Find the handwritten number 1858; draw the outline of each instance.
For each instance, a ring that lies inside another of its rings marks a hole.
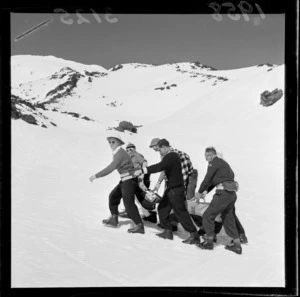
[[[214,19],[218,21],[222,21],[223,19],[222,15],[220,13],[222,6],[228,7],[227,14],[230,19],[235,20],[240,20],[241,16],[239,13],[233,14],[233,13],[236,9],[233,3],[229,2],[224,3],[221,5],[215,2],[209,3],[209,7],[213,9],[214,11],[213,15],[212,15]],[[249,18],[248,14],[252,13],[253,9],[252,5],[245,1],[240,1],[238,7],[240,10],[244,18],[248,23]],[[264,13],[260,7],[256,2],[255,5],[262,19],[266,18],[265,17]],[[247,7],[244,6],[247,5]]]

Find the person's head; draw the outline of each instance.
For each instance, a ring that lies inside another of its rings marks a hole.
[[[130,143],[128,143],[127,147],[126,145],[126,150],[129,154],[131,156],[136,150],[136,148],[134,144]]]
[[[170,148],[170,145],[168,141],[166,139],[162,139],[158,142],[157,147],[158,145],[158,149],[163,156]]]
[[[111,133],[113,134],[110,134],[107,138],[109,144],[112,150],[114,150],[119,146],[123,145],[124,143],[120,135],[115,133]]]
[[[211,162],[217,155],[216,149],[213,147],[209,147],[205,149],[205,159],[208,161],[206,162]]]
[[[159,138],[156,138],[152,139],[152,140],[149,147],[155,150],[155,151],[159,151],[159,149],[158,144],[160,140]]]

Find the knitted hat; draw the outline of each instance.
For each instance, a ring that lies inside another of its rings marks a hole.
[[[132,143],[128,143],[126,147],[126,149],[131,148],[136,148],[134,144]]]
[[[123,142],[121,135],[119,133],[115,132],[112,131],[112,133],[111,131],[107,137],[107,140],[111,139],[109,138],[114,138],[120,141],[122,146],[124,144],[124,140]]]
[[[152,139],[152,140],[149,147],[152,148],[152,147],[157,145],[160,140],[159,138],[156,138]]]

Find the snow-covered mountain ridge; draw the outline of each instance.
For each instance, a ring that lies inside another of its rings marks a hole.
[[[67,113],[80,114],[79,118],[88,118],[97,122],[106,122],[108,127],[113,126],[116,122],[124,120],[131,121],[138,125],[143,125],[149,121],[148,111],[152,104],[159,106],[155,119],[167,117],[193,101],[212,93],[215,89],[235,82],[237,83],[278,68],[278,65],[259,65],[241,69],[220,71],[197,62],[187,63],[174,63],[162,65],[153,65],[134,63],[120,64],[108,70],[96,65],[85,65],[51,56],[12,56],[12,89],[15,105],[19,112],[27,115],[31,112],[23,106],[24,101],[28,101],[35,106],[44,117],[36,117],[36,124],[45,127],[52,126],[51,122],[59,126],[56,119],[59,114],[63,116]],[[138,104],[141,107],[139,113],[132,113],[132,108],[136,109]],[[15,99],[20,97],[20,101]]]

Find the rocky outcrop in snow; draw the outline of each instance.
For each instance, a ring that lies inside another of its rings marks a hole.
[[[274,104],[280,99],[281,99],[283,95],[283,91],[280,89],[277,88],[271,92],[267,91],[267,90],[262,93],[261,95],[261,99],[260,104],[265,107],[270,106]]]

